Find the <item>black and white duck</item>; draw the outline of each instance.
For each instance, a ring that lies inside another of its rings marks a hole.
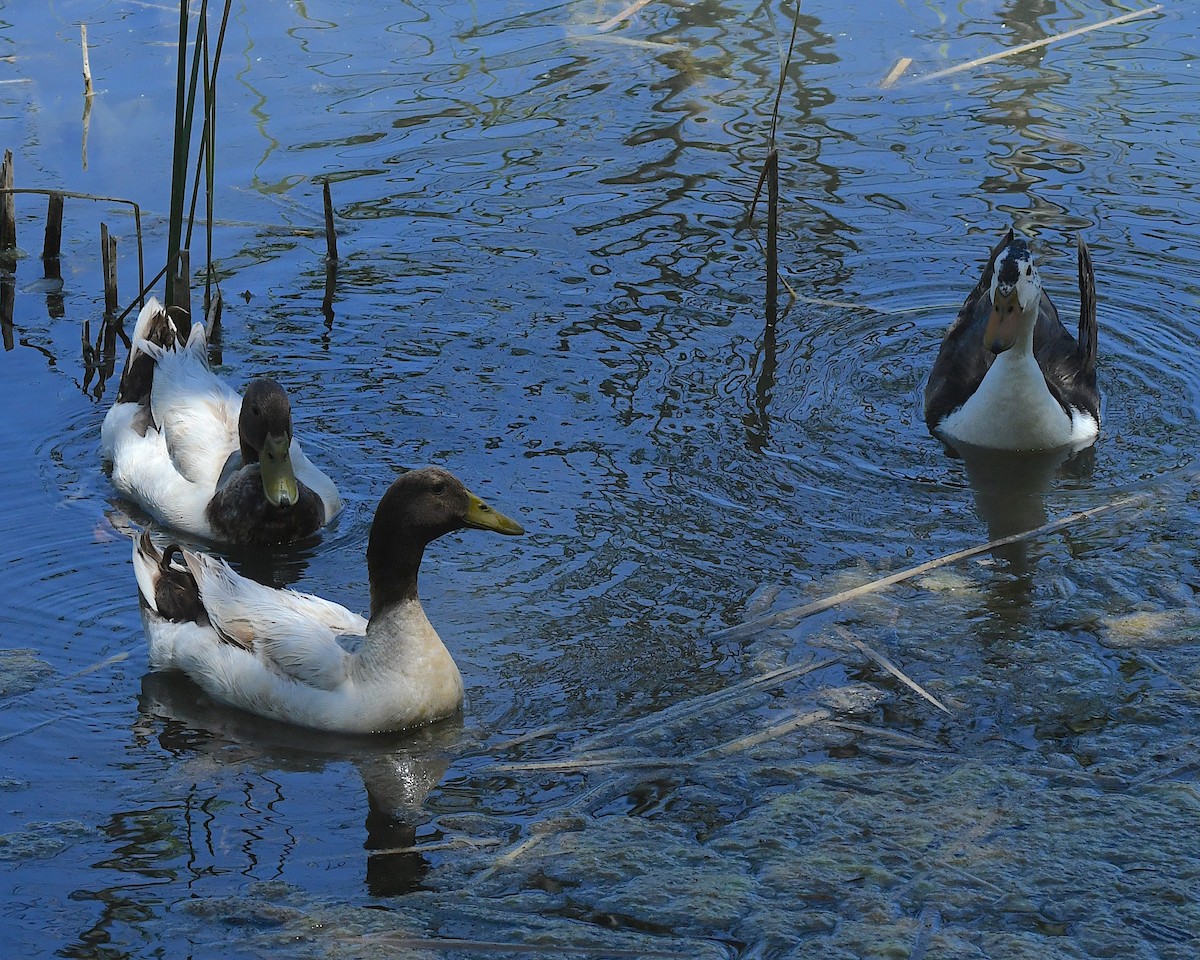
[[[1011,230],[991,252],[983,274],[945,335],[925,391],[925,419],[932,433],[951,443],[996,450],[1035,451],[1065,448],[1075,452],[1094,444],[1099,432],[1100,400],[1096,377],[1097,329],[1094,272],[1084,239],[1077,239],[1080,306],[1077,339],[1065,328],[1043,287],[1028,244]]]

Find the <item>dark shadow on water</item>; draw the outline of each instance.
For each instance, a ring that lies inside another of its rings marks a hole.
[[[135,734],[140,745],[156,739],[161,747],[174,755],[201,754],[218,764],[247,763],[265,770],[319,773],[330,763],[350,762],[359,771],[367,797],[364,848],[367,852],[364,880],[372,896],[393,897],[421,889],[430,864],[416,848],[416,831],[425,821],[423,801],[444,775],[462,732],[461,718],[453,718],[407,733],[360,736],[331,734],[280,723],[217,704],[189,679],[179,673],[149,673],[143,677]]]

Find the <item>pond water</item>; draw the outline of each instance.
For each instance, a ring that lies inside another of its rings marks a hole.
[[[145,519],[115,496],[97,461],[99,427],[116,385],[85,365],[80,335],[95,337],[103,307],[98,257],[100,220],[119,238],[121,297],[136,290],[134,222],[120,207],[68,200],[60,307],[39,262],[44,199],[20,195],[12,341],[0,355],[0,480],[8,497],[0,551],[1,920],[11,956],[198,957],[542,956],[1191,958],[1200,953],[1200,822],[1194,454],[1198,395],[1200,76],[1196,4],[1187,3],[939,78],[933,72],[1145,7],[1098,0],[805,4],[780,106],[780,267],[799,299],[773,327],[764,323],[763,221],[746,228],[794,8],[748,2],[653,2],[608,29],[618,3],[266,2],[234,4],[221,70],[214,253],[226,300],[219,369],[236,384],[268,369],[288,387],[308,450],[338,478],[349,508],[317,544],[232,560],[249,575],[367,607],[363,553],[374,503],[400,468],[442,463],[530,531],[519,541],[463,533],[430,549],[421,583],[427,609],[461,667],[468,692],[463,717],[408,736],[346,741],[275,726],[215,706],[180,679],[148,674],[126,533]],[[0,4],[0,113],[18,187],[60,188],[139,202],[151,274],[164,256],[178,14],[165,3]],[[1097,268],[1104,423],[1093,455],[980,491],[921,421],[921,391],[942,333],[1009,224],[1032,239],[1046,286],[1069,325],[1077,315],[1074,234],[1085,236]],[[1000,556],[985,552],[804,618],[797,606],[986,541],[989,534],[1086,511],[1092,514]],[[326,316],[320,180],[331,180],[341,252],[332,312]],[[97,93],[85,118],[79,64],[79,21],[86,20]],[[946,706],[944,713],[880,665],[883,657]],[[899,57],[914,61],[893,86],[880,85]]]

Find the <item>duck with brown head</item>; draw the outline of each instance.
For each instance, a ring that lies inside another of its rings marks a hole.
[[[339,512],[343,503],[332,480],[312,464],[293,435],[290,401],[283,387],[267,377],[251,382],[244,400],[208,367],[204,324],[194,324],[185,343],[169,313],[153,300],[140,312],[116,401],[106,415],[102,430],[102,458],[110,464],[113,487],[161,522],[193,535],[227,543],[287,543],[315,534]]]
[[[462,706],[463,687],[458,668],[422,608],[417,589],[418,572],[427,544],[451,532],[469,527],[511,536],[524,533],[523,527],[477,498],[448,470],[430,467],[404,473],[392,483],[377,507],[366,552],[371,599],[370,621],[335,603],[294,591],[272,589],[237,575],[222,559],[172,546],[160,553],[145,532],[136,539],[133,558],[153,669],[183,671],[217,701],[278,720],[329,731],[367,733],[405,729],[449,716]],[[363,637],[356,653],[341,645],[339,637]]]

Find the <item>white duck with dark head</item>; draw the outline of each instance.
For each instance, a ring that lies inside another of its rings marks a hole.
[[[925,393],[925,418],[931,431],[949,442],[997,450],[1032,451],[1065,448],[1080,450],[1094,443],[1098,435],[1100,398],[1096,383],[1097,328],[1093,269],[1086,245],[1078,238],[1080,312],[1077,341],[1061,323],[1056,309],[1044,291],[1029,245],[1010,231],[992,252],[985,271],[944,338]]]

